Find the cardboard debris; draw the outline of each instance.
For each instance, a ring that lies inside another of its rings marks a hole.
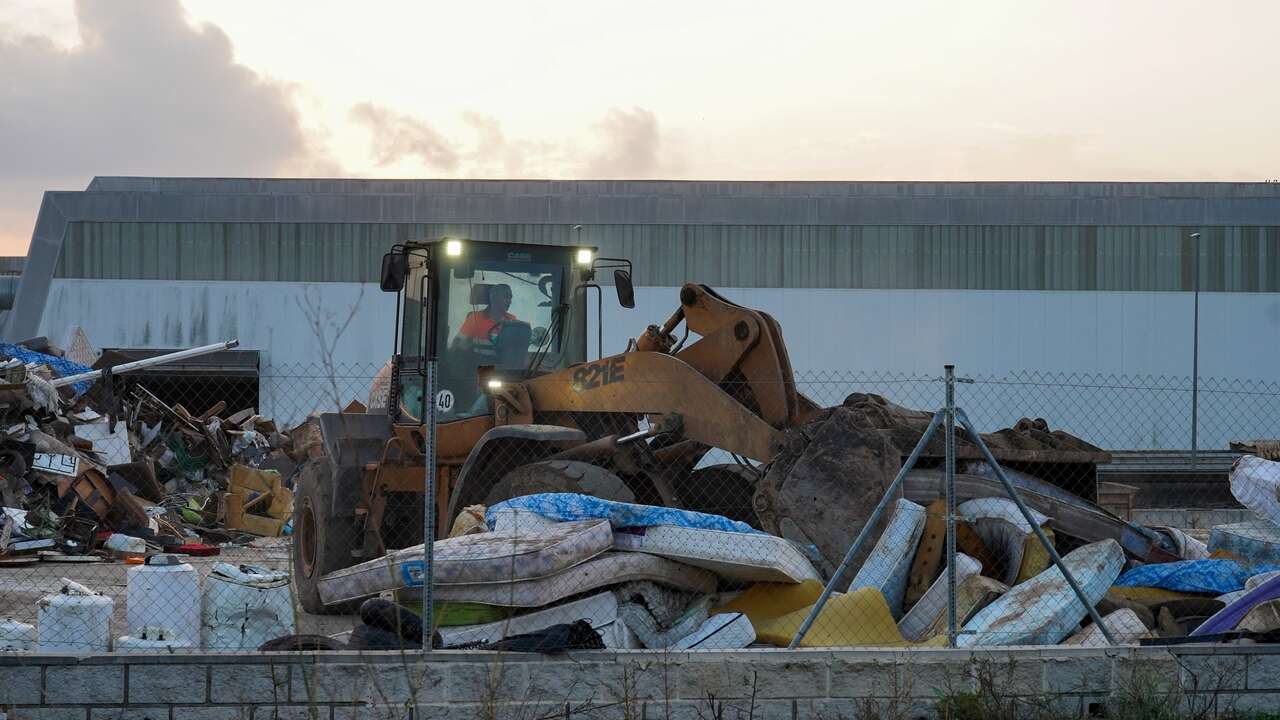
[[[292,515],[293,507],[293,492],[283,485],[280,473],[254,469],[238,463],[231,468],[228,491],[223,497],[226,527],[264,536],[279,536]]]

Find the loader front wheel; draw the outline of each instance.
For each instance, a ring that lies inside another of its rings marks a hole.
[[[676,492],[685,505],[686,509],[723,516],[732,520],[744,522],[759,530],[761,525],[753,505],[753,497],[757,476],[753,471],[736,464],[722,464],[697,469],[684,478],[677,479],[674,484]]]
[[[353,518],[333,515],[332,500],[336,478],[332,461],[326,456],[309,459],[300,474],[298,492],[295,501],[293,537],[293,571],[294,584],[300,605],[306,612],[314,614],[345,614],[355,611],[355,603],[342,603],[326,606],[319,596],[319,581],[324,575],[354,564],[352,551],[360,544]]]
[[[581,461],[559,460],[551,460],[531,463],[517,467],[507,473],[491,490],[485,500],[486,505],[491,506],[501,501],[526,495],[542,493],[578,493],[620,502],[635,502],[635,494],[619,477],[605,468]]]

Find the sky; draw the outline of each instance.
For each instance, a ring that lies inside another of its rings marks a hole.
[[[1280,3],[1273,0],[895,0],[824,2],[537,0],[486,2],[286,0],[0,0],[0,255],[25,254],[43,190],[81,190],[94,175],[825,180],[1261,180],[1280,178],[1280,55],[1274,46]]]

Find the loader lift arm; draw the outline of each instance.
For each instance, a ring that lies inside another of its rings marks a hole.
[[[674,353],[676,357],[693,368],[705,378],[716,384],[774,428],[783,429],[795,426],[819,407],[796,390],[793,371],[778,322],[766,313],[730,302],[707,285],[688,283],[680,291],[680,306],[661,327],[650,325],[636,343],[638,349]],[[672,335],[683,320],[688,332],[696,333],[701,338],[681,349]]]

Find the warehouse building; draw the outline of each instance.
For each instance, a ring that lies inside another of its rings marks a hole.
[[[987,377],[1029,372],[1058,384],[1089,384],[1091,378],[1145,378],[1170,392],[1176,405],[1192,367],[1193,303],[1199,294],[1199,375],[1223,383],[1280,383],[1280,185],[1268,183],[1042,183],[305,180],[101,177],[79,192],[47,192],[4,334],[9,341],[41,335],[57,339],[71,326],[81,326],[99,347],[153,351],[239,338],[242,350],[205,369],[244,378],[303,375],[330,346],[333,366],[356,376],[380,365],[391,349],[394,301],[377,290],[380,256],[395,241],[448,235],[498,241],[596,245],[602,254],[634,261],[637,309],[604,306],[605,354],[619,351],[647,324],[660,322],[677,306],[677,288],[686,281],[706,282],[737,302],[770,312],[781,322],[797,373],[803,378],[936,376],[950,362],[964,375]],[[1100,440],[1128,447],[1185,447],[1186,420],[1150,417]],[[1254,420],[1233,421],[1231,435],[1246,432]],[[272,401],[262,380],[264,411]],[[1205,445],[1225,443],[1226,430]]]

